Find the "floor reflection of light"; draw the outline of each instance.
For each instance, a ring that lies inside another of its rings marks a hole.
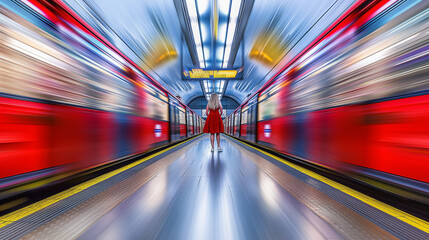
[[[193,225],[194,229],[192,236],[193,239],[207,239],[208,237],[208,232],[207,230],[211,227],[210,224],[209,219],[211,219],[215,216],[210,216],[210,212],[211,198],[209,190],[209,186],[202,186],[199,190],[203,192],[199,194],[200,196],[197,201],[195,221]],[[214,211],[212,214],[216,214]]]
[[[118,224],[109,224],[104,230],[97,238],[99,239],[110,240],[123,239],[124,237],[124,233],[123,231],[127,229],[126,225],[124,223],[120,223]]]
[[[327,237],[324,237],[321,233],[322,229],[319,230],[316,225],[307,220],[315,217],[313,215],[314,213],[310,211],[303,211],[306,213],[304,215],[308,217],[304,218],[298,218],[302,221],[296,226],[300,226],[301,229],[300,230],[303,235],[303,239],[324,239]]]
[[[134,203],[138,209],[139,213],[143,216],[149,214],[156,213],[162,205],[165,200],[167,191],[168,177],[168,173],[162,172],[159,174],[144,185],[137,194],[138,194],[138,198],[134,198],[136,202]]]
[[[148,197],[145,208],[148,208],[154,210],[154,211],[159,208],[159,206],[163,203],[167,189],[168,175],[162,173],[152,180],[151,184],[148,184],[146,191],[146,193]]]
[[[275,181],[264,172],[260,171],[259,170],[259,175],[258,179],[259,183],[259,187],[261,191],[261,195],[263,199],[269,208],[273,210],[278,208],[279,193],[277,189],[278,186],[276,185]]]
[[[220,192],[219,201],[220,205],[219,208],[221,211],[220,218],[217,220],[220,221],[217,225],[221,226],[221,230],[220,239],[237,239],[236,235],[234,230],[237,230],[234,219],[234,215],[232,206],[233,204],[230,193],[228,187],[224,187]]]

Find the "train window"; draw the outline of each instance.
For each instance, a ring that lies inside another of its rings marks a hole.
[[[72,32],[63,28],[56,36],[48,34],[22,18],[0,7],[0,21],[2,22],[0,34],[0,51],[4,60],[0,70],[0,76],[2,80],[0,84],[0,91],[17,95],[49,100],[70,104],[107,110],[135,113],[134,103],[136,98],[134,86],[118,73],[117,66],[108,65],[97,60],[106,55],[97,48],[89,48],[90,43],[84,43],[88,41],[74,32],[74,40],[66,35]],[[81,44],[80,48],[76,48],[75,44]]]
[[[67,55],[56,46],[58,40],[49,36],[38,28],[24,19],[5,9],[0,7],[0,41],[0,52],[2,60],[0,75],[1,79],[0,86],[0,91],[23,96],[61,101],[73,104],[85,105],[87,97],[85,94],[85,85],[78,81],[82,79],[76,71],[68,72],[70,65],[75,70],[74,66],[78,66],[79,62]]]
[[[142,115],[149,118],[165,121],[168,121],[168,97],[160,90],[149,82],[144,78],[143,87],[144,94],[141,108],[142,110]]]
[[[113,89],[110,89],[110,92],[109,92],[103,96],[99,96],[95,95],[94,99],[97,103],[98,106],[105,106],[105,109],[109,110],[113,110],[126,113],[133,114],[135,113],[135,104],[137,96],[135,93],[135,89],[133,84],[122,78],[111,76],[106,80],[110,80],[110,84],[106,82],[106,85],[110,85]],[[109,101],[104,101],[108,99]],[[90,105],[94,106],[93,104]]]
[[[262,92],[258,99],[259,103],[258,108],[258,121],[261,121],[278,117],[287,115],[288,111],[288,101],[287,96],[289,83],[286,81],[282,81],[276,80],[271,86]]]
[[[342,105],[387,97],[395,95],[420,91],[429,89],[429,82],[427,77],[429,73],[427,61],[424,60],[429,55],[429,51],[425,49],[427,39],[425,31],[429,26],[429,13],[415,15],[403,23],[400,18],[395,19],[379,28],[375,31],[337,53],[340,60],[338,64],[330,68],[332,72],[332,94],[329,100],[332,106]]]
[[[235,114],[235,118],[234,116],[235,121],[234,125],[237,126],[239,126],[240,122],[240,111],[236,111]]]
[[[247,124],[248,116],[248,114],[249,106],[245,106],[247,107],[243,107],[241,119],[241,124]]]
[[[317,76],[310,74],[312,75],[306,75],[292,81],[290,88],[290,97],[291,113],[305,111],[310,111],[315,110],[321,107],[320,99],[324,90],[322,83],[323,79],[319,78],[322,76]]]
[[[180,124],[186,124],[186,118],[185,111],[183,107],[179,107],[179,114]]]
[[[187,111],[187,117],[188,125],[191,126],[192,126],[192,113],[189,111]]]
[[[403,94],[412,93],[429,89],[429,82],[427,77],[429,73],[428,66],[426,59],[429,54],[429,50],[425,50],[427,39],[425,31],[429,26],[429,16],[426,12],[412,16],[405,21],[401,17],[396,18],[369,34],[363,31],[351,34],[353,41],[346,41],[346,36],[340,34],[336,35],[335,39],[322,48],[323,54],[314,54],[313,61],[304,61],[298,68],[306,74],[294,80],[291,87],[291,97],[292,111],[306,111],[343,105],[359,103]]]

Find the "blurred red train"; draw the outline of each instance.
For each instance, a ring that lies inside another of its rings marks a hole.
[[[36,179],[62,175],[68,175],[147,151],[161,145],[196,135],[202,132],[203,120],[188,107],[173,96],[84,22],[60,1],[16,1],[5,1],[0,8],[0,79],[0,187],[3,189]]]
[[[429,27],[429,1],[359,1],[346,12],[259,90],[245,101],[235,112],[227,117],[224,122],[228,134],[263,145],[299,159],[348,173],[374,178],[408,187],[425,194],[429,194],[429,78],[429,48],[427,31]]]

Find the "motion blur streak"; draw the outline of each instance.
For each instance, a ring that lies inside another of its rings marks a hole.
[[[340,171],[372,177],[411,188],[429,194],[429,174],[429,130],[427,122],[429,115],[429,47],[428,43],[429,13],[427,1],[359,1],[283,68],[276,76],[257,92],[249,97],[239,108],[224,121],[228,134],[258,143],[305,160]]]
[[[0,129],[0,187],[10,187],[22,182],[65,173],[70,174],[148,150],[166,143],[195,135],[201,132],[203,120],[180,101],[176,99],[149,76],[135,67],[136,65],[109,44],[94,31],[65,9],[60,1],[1,1],[0,12]],[[170,138],[170,125],[174,135],[177,128],[184,130]],[[186,116],[175,117],[179,112]]]

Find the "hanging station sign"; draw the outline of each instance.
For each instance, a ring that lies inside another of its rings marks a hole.
[[[184,69],[182,73],[182,79],[185,80],[208,80],[221,79],[238,80],[242,80],[243,78],[243,67],[241,67],[237,69],[205,69],[201,68],[189,69]]]

